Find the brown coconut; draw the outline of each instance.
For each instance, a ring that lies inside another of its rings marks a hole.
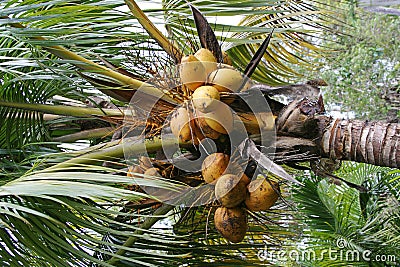
[[[236,175],[232,174],[226,174],[219,177],[217,181],[215,187],[215,194],[216,198],[220,201],[221,205],[228,208],[235,207],[245,200],[246,196],[246,185],[241,178]]]
[[[252,211],[266,211],[275,204],[279,197],[279,183],[272,181],[268,181],[265,178],[253,180],[247,187],[248,193],[245,200],[245,204],[248,209]]]
[[[215,226],[222,236],[231,242],[236,243],[240,242],[244,239],[248,227],[247,223],[246,212],[244,209],[237,207],[233,208],[220,207],[216,209],[214,216],[214,220]]]
[[[228,155],[221,153],[213,153],[205,158],[202,164],[202,175],[206,183],[211,183],[218,179],[221,175],[222,176],[226,169],[229,163],[230,159]]]

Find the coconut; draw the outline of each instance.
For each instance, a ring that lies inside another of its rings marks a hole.
[[[202,112],[207,112],[211,111],[217,107],[218,106],[218,102],[220,99],[219,91],[214,87],[212,86],[199,86],[195,91],[192,96],[192,99],[194,107]]]
[[[248,227],[247,223],[246,212],[244,209],[237,207],[233,208],[220,207],[216,209],[214,216],[214,220],[215,226],[222,236],[231,242],[236,243],[241,242],[244,238]]]
[[[196,120],[196,124],[197,124],[202,135],[208,138],[214,139],[214,140],[219,138],[221,134],[221,133],[218,132],[212,129],[206,122],[204,118],[205,117],[197,117]],[[200,113],[199,111],[198,113]]]
[[[193,144],[198,145],[202,140],[206,138],[206,137],[200,129],[198,125],[197,124],[195,119],[192,119],[190,122],[191,131],[193,136],[192,135],[192,140]]]
[[[203,48],[199,49],[194,55],[199,61],[201,61],[204,67],[205,71],[207,75],[217,69],[217,60],[211,51],[207,49]]]
[[[257,120],[259,121],[259,126],[262,132],[263,131],[270,131],[274,129],[275,124],[275,120],[276,116],[274,116],[272,112],[259,112],[261,113],[256,113]]]
[[[220,132],[218,133],[226,134],[232,131],[233,129],[233,123],[234,121],[232,112],[229,106],[221,102],[217,102],[218,104],[213,110],[207,113],[204,113],[198,112],[197,115],[204,118],[206,124],[215,131]]]
[[[194,55],[190,55],[182,58],[180,68],[180,77],[182,84],[184,84],[189,90],[193,91],[200,86],[203,85],[206,80],[207,76],[207,74],[203,65]]]
[[[194,55],[199,61],[208,62],[217,62],[217,60],[211,51],[205,48],[202,48],[198,50]]]
[[[221,153],[213,153],[205,158],[202,164],[202,175],[206,183],[211,183],[218,179],[225,171],[229,163],[229,156],[225,154]]]
[[[139,165],[142,170],[145,170],[149,168],[153,167],[152,163],[150,158],[145,156],[141,156],[139,159]]]
[[[249,134],[260,134],[260,132],[269,131],[273,130],[275,125],[275,116],[271,113],[273,112],[261,112],[256,114],[248,113],[240,113],[239,116]]]
[[[258,179],[251,181],[247,188],[249,192],[245,200],[245,204],[248,209],[252,211],[266,211],[275,204],[279,197],[279,187],[278,183],[272,181],[268,181],[264,178]]]
[[[179,138],[179,141],[185,143],[190,141],[197,146],[206,136],[202,132],[199,127],[196,123],[196,120],[192,117],[192,113],[185,107],[180,107],[174,111],[172,115],[170,120],[170,124],[171,130],[174,135]]]
[[[159,170],[158,168],[153,168],[155,167],[147,169],[144,173],[144,175],[152,176],[156,176],[161,177],[161,173],[160,175]]]
[[[234,207],[238,205],[245,200],[246,196],[246,184],[241,178],[236,175],[232,174],[226,174],[218,178],[217,182],[215,186],[215,195],[217,199],[221,202],[222,206],[227,207]]]
[[[187,109],[183,107],[179,107],[181,108],[176,109],[172,115],[171,117],[170,124],[171,130],[173,134],[177,137],[178,137],[181,142],[187,142],[191,140],[192,140],[192,133],[190,125],[190,115]]]
[[[213,85],[218,91],[223,92],[237,92],[242,84],[244,80],[241,73],[238,71],[234,69],[228,68],[222,68],[214,71],[209,74],[208,79],[208,83],[213,84]]]

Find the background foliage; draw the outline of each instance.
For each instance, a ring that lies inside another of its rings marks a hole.
[[[307,77],[311,78],[317,76],[324,79],[330,85],[323,92],[327,103],[344,112],[352,112],[359,119],[387,119],[389,110],[393,110],[389,114],[390,119],[399,118],[399,103],[400,57],[400,20],[399,16],[368,12],[361,8],[357,8],[356,3],[352,2],[345,2],[338,5],[345,9],[345,15],[346,26],[340,26],[335,29],[343,35],[325,34],[321,45],[333,50],[333,56],[318,60],[315,64],[323,67],[316,72],[302,72]]]

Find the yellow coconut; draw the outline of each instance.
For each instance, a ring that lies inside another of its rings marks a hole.
[[[222,205],[222,206],[230,208],[235,207],[245,200],[246,196],[246,185],[241,178],[236,175],[232,174],[227,174],[220,176],[217,181],[215,187],[215,195]]]
[[[232,112],[229,106],[221,102],[217,102],[218,104],[213,110],[207,113],[196,112],[198,116],[203,118],[207,125],[215,131],[220,132],[218,133],[226,134],[232,131],[233,129],[234,120]]]
[[[205,72],[208,74],[212,72],[217,69],[217,60],[211,51],[207,49],[203,48],[199,49],[194,55],[199,61],[201,61],[205,69]]]
[[[190,90],[193,91],[200,86],[203,85],[206,80],[207,76],[207,74],[203,65],[194,55],[190,55],[188,56],[184,56],[181,61],[181,64],[179,70],[181,82]]]
[[[192,134],[192,140],[193,144],[198,145],[202,140],[206,138],[206,137],[202,132],[197,124],[195,119],[193,119],[190,121],[190,125]]]
[[[256,113],[257,120],[259,121],[259,125],[261,130],[264,131],[270,131],[274,129],[275,124],[275,120],[276,116],[274,116],[272,112],[259,112],[261,113]]]
[[[152,163],[150,158],[145,156],[141,156],[139,159],[139,165],[142,170],[145,170],[150,168],[153,167]]]
[[[198,50],[194,55],[198,60],[205,62],[217,62],[217,60],[211,51],[205,48],[202,48]]]
[[[251,134],[259,134],[260,132],[269,131],[273,130],[275,125],[275,116],[271,113],[273,112],[261,112],[256,114],[250,113],[241,113],[237,116],[241,119],[245,127],[247,132]]]
[[[192,133],[190,125],[190,115],[186,107],[180,107],[174,111],[171,117],[170,124],[171,130],[173,134],[177,137],[178,137],[181,142],[187,142],[191,140],[192,138]]]
[[[202,164],[202,175],[206,183],[211,183],[218,179],[221,175],[222,176],[226,169],[229,163],[229,159],[230,159],[228,155],[221,153],[213,153],[205,158]]]
[[[221,134],[221,133],[218,132],[212,129],[206,122],[204,118],[205,117],[197,117],[196,120],[196,124],[197,124],[202,135],[208,138],[215,140],[219,138]]]
[[[247,187],[248,191],[248,194],[245,200],[245,204],[248,209],[252,211],[266,211],[275,204],[279,197],[279,184],[275,182],[271,181],[267,181],[264,177],[260,179],[257,179],[252,181]]]
[[[214,216],[214,220],[215,226],[222,236],[231,242],[236,243],[240,242],[244,239],[248,227],[247,222],[246,211],[240,207],[232,208],[220,207],[216,209]]]
[[[216,108],[220,99],[219,91],[216,88],[212,86],[199,86],[195,91],[192,96],[193,104],[196,109],[201,111],[202,112],[208,112]]]
[[[216,70],[209,74],[208,79],[208,83],[213,85],[218,91],[223,92],[237,92],[240,88],[244,80],[241,73],[238,71],[234,69],[228,68],[222,68]]]

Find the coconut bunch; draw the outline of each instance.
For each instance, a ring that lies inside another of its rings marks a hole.
[[[213,53],[205,48],[201,48],[196,53],[183,57],[178,68],[181,85],[181,90],[187,99],[171,113],[169,124],[165,124],[179,141],[179,143],[190,143],[196,146],[200,145],[203,139],[209,138],[218,143],[235,128],[235,123],[243,123],[248,134],[253,134],[268,130],[273,130],[275,122],[272,113],[264,114],[242,113],[234,114],[230,106],[232,98],[221,97],[248,90],[251,85],[249,79],[231,66],[232,62],[227,54],[222,51],[224,63],[219,63]],[[266,211],[279,199],[279,188],[278,183],[268,181],[262,177],[253,181],[245,174],[239,176],[238,166],[229,168],[230,162],[230,155],[219,152],[211,154],[204,159],[201,169],[201,179],[213,189],[219,207],[215,210],[214,219],[215,227],[224,238],[234,243],[241,242],[245,237],[248,227],[248,221],[247,217],[248,211]],[[167,177],[166,173],[152,165],[157,161],[141,158],[138,166],[131,168],[128,174],[133,175],[139,173],[148,176],[158,176]],[[234,160],[232,165],[238,165]]]
[[[273,206],[279,197],[279,186],[277,182],[270,181],[262,177],[256,179],[251,181],[245,173],[241,176],[237,175],[237,168],[228,168],[230,161],[230,156],[222,153],[213,153],[205,158],[202,165],[202,177],[206,183],[215,185],[215,196],[220,205],[216,210],[214,214],[214,223],[216,228],[224,238],[234,243],[241,242],[244,238],[248,229],[247,220],[247,210],[255,212],[258,211],[266,211]]]
[[[202,48],[189,55],[185,55],[180,58],[177,70],[171,77],[179,77],[179,84],[171,89],[167,86],[164,91],[173,91],[180,95],[177,107],[171,111],[163,126],[166,131],[170,130],[177,139],[179,144],[190,144],[186,148],[191,153],[198,154],[198,147],[203,146],[202,141],[207,138],[214,140],[217,147],[217,152],[207,156],[202,163],[201,172],[179,174],[173,173],[168,174],[158,167],[151,167],[158,160],[154,160],[144,167],[140,165],[131,169],[131,175],[138,173],[148,176],[170,178],[178,180],[178,177],[187,177],[192,176],[198,179],[195,184],[185,179],[183,182],[193,187],[201,183],[208,184],[215,198],[215,202],[218,206],[214,214],[215,227],[224,238],[233,243],[241,242],[244,238],[248,229],[248,221],[247,217],[249,212],[266,211],[276,202],[280,195],[278,183],[267,180],[263,177],[252,180],[237,167],[239,160],[230,160],[235,156],[229,155],[239,147],[229,148],[225,144],[229,134],[241,123],[249,135],[258,134],[274,130],[276,117],[270,112],[254,112],[247,107],[245,101],[240,102],[240,94],[250,92],[252,84],[249,78],[265,52],[272,34],[263,42],[262,46],[256,53],[243,74],[232,66],[232,62],[227,53],[221,50],[219,44],[204,17],[193,7],[193,12]]]
[[[227,134],[233,129],[234,121],[234,116],[229,106],[229,100],[222,101],[221,96],[222,93],[235,93],[245,86],[249,86],[242,74],[229,65],[231,62],[228,55],[224,52],[223,63],[218,63],[216,58],[210,50],[201,47],[194,55],[183,56],[179,69],[179,75],[182,85],[183,94],[188,98],[183,104],[172,113],[170,120],[170,125],[172,133],[183,143],[190,142],[196,145],[205,138],[218,139],[220,135]]]

